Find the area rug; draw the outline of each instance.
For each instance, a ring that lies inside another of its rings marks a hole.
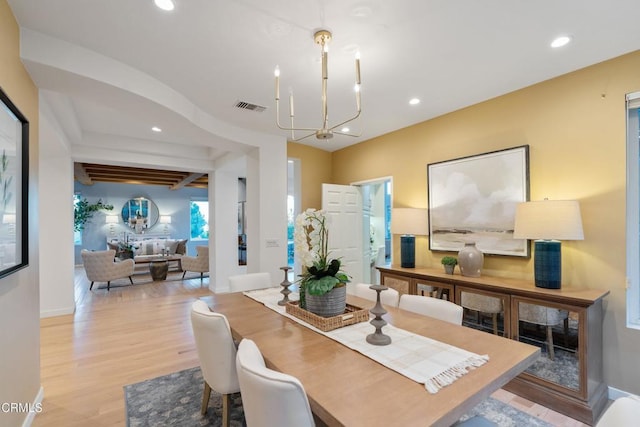
[[[196,367],[134,384],[124,386],[127,423],[127,427],[152,427],[169,426],[192,427],[209,426],[216,427],[221,426],[222,416],[222,404],[221,395],[212,390],[207,412],[204,416],[200,413],[203,389],[203,381],[200,368]],[[231,397],[230,425],[234,427],[246,426],[240,395],[238,392]]]
[[[212,392],[207,413],[204,417],[200,413],[203,385],[202,375],[199,367],[189,369],[130,385],[124,386],[127,427],[148,427],[171,426],[189,427],[206,426],[221,426],[221,396],[213,391]],[[530,426],[537,427],[550,427],[552,425],[492,398],[488,398],[470,411],[461,420],[480,415],[502,427]],[[231,415],[231,426],[236,427],[246,426],[240,394],[232,395]]]
[[[183,280],[182,276],[182,272],[169,272],[165,280],[156,282],[156,283],[165,282],[187,281],[189,280],[200,279],[200,273],[194,272],[187,272]],[[136,272],[132,275],[133,285],[141,285],[155,283],[148,272]],[[111,281],[110,289],[128,287],[132,286],[128,278],[125,277]],[[107,283],[103,282],[96,282],[94,285],[93,290],[107,290]],[[208,273],[203,275],[204,283],[208,284],[209,277]]]

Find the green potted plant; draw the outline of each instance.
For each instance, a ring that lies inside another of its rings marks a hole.
[[[346,305],[346,284],[349,280],[349,276],[340,270],[341,266],[341,259],[329,259],[328,242],[329,233],[326,214],[323,210],[308,209],[297,217],[294,234],[294,241],[295,247],[304,269],[298,281],[300,292],[300,307],[320,316],[329,317],[344,313]]]
[[[456,258],[452,256],[446,256],[441,259],[441,262],[443,265],[447,274],[453,274],[455,266],[459,263],[458,262]]]
[[[113,205],[103,203],[101,199],[98,200],[98,202],[92,204],[88,202],[89,201],[85,198],[76,203],[74,209],[74,231],[82,231],[84,228],[86,223],[89,222],[95,213],[100,210],[113,210]]]

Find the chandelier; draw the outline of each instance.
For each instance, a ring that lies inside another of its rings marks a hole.
[[[319,128],[294,127],[294,107],[293,94],[289,94],[289,107],[290,127],[281,126],[279,119],[280,114],[279,109],[279,81],[280,71],[277,66],[275,70],[275,90],[276,112],[276,125],[281,129],[291,131],[291,138],[295,141],[299,141],[314,135],[319,139],[324,140],[332,138],[334,133],[337,134],[357,137],[361,134],[351,134],[347,129],[335,130],[360,117],[361,111],[360,87],[361,83],[360,74],[360,63],[359,54],[356,54],[355,64],[356,74],[355,86],[356,108],[356,112],[354,116],[333,126],[329,126],[328,111],[327,88],[328,74],[327,70],[328,52],[328,45],[331,40],[332,36],[330,32],[326,30],[320,30],[314,33],[315,43],[320,45],[321,49],[322,71],[322,126]],[[312,132],[296,140],[294,131],[299,131]]]

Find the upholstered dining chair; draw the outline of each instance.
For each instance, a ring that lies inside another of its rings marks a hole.
[[[240,392],[240,387],[237,374],[235,361],[236,355],[236,349],[226,317],[219,313],[212,312],[204,301],[198,300],[192,304],[191,313],[191,323],[200,364],[204,381],[204,387],[201,411],[203,415],[207,412],[207,408],[212,388],[222,395],[222,426],[229,426],[230,420],[229,414],[230,408],[230,394]]]
[[[607,408],[598,420],[595,427],[628,427],[637,426],[640,418],[640,400],[635,397],[629,397],[625,396],[617,399]]]
[[[554,326],[564,322],[564,335],[566,340],[568,333],[568,311],[560,309],[533,304],[520,302],[518,312],[519,320],[529,323],[546,327],[546,335],[547,353],[550,360],[554,360],[555,354],[554,349],[553,332],[552,330]]]
[[[347,287],[348,292],[358,297],[370,300],[375,302],[377,299],[377,292],[370,288],[371,284],[358,283]],[[388,289],[381,292],[380,296],[381,304],[393,307],[398,307],[398,303],[400,295],[396,289],[389,287]]]
[[[209,272],[209,246],[196,246],[196,250],[197,254],[195,257],[185,255],[181,257],[181,267],[183,271],[183,280],[187,271],[199,272],[201,281],[203,280],[203,275],[205,272]]]
[[[273,284],[269,273],[263,272],[253,273],[230,276],[228,279],[229,283],[230,292],[242,292],[251,290],[267,288],[279,285],[277,284]]]
[[[484,313],[491,314],[492,318],[493,334],[498,335],[498,314],[503,311],[503,307],[502,300],[499,298],[472,292],[463,292],[461,294],[461,298],[460,305],[467,309],[475,311],[480,315],[480,313]]]
[[[454,324],[461,325],[463,316],[463,307],[448,301],[436,298],[418,295],[404,294],[400,296],[399,304],[398,308],[405,310],[446,321]]]
[[[236,365],[247,426],[254,427],[275,427],[290,426],[303,427],[315,425],[313,415],[303,386],[298,379],[292,376],[272,370],[266,367],[263,357],[255,342],[249,339],[243,339],[238,348],[236,360]]]
[[[81,255],[86,275],[91,282],[90,287],[91,291],[94,283],[95,282],[106,282],[108,292],[110,289],[110,282],[116,279],[128,277],[131,284],[133,284],[132,277],[136,265],[132,259],[128,259],[121,261],[114,261],[115,251],[113,250],[96,251],[82,250]]]

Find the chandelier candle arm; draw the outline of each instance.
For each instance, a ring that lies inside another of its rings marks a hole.
[[[327,94],[328,80],[328,45],[333,35],[328,30],[319,30],[314,35],[314,39],[315,43],[320,45],[321,49],[322,70],[322,93],[321,97],[322,107],[322,127],[318,129],[316,128],[303,128],[294,126],[294,107],[293,94],[290,92],[289,101],[289,105],[291,125],[287,127],[282,126],[279,121],[279,103],[280,99],[279,92],[279,82],[280,73],[279,66],[275,70],[275,80],[276,124],[279,129],[291,131],[291,136],[294,141],[299,141],[309,137],[315,135],[317,139],[328,139],[332,138],[334,133],[348,136],[357,137],[361,134],[353,134],[334,130],[358,118],[361,113],[361,99],[360,88],[361,84],[360,65],[360,54],[356,52],[355,64],[356,82],[355,86],[356,98],[356,114],[352,117],[340,123],[333,126],[329,126],[328,109],[328,98]],[[294,130],[303,131],[309,131],[312,132],[296,140]]]

